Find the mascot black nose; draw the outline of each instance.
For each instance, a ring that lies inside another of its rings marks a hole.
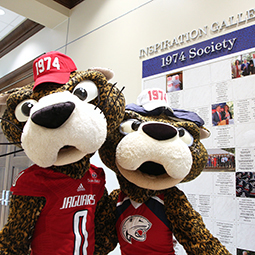
[[[148,136],[157,140],[167,140],[172,138],[176,136],[177,134],[177,130],[173,127],[169,125],[162,123],[148,123],[143,126],[142,129]]]
[[[75,103],[67,101],[69,102],[64,102],[51,105],[50,105],[39,110],[32,114],[31,118],[34,123],[43,127],[54,129],[60,127],[69,117],[72,113],[75,107]]]

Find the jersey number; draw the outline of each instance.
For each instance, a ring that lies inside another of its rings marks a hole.
[[[88,239],[88,233],[86,229],[86,225],[87,219],[88,210],[82,210],[84,211],[79,211],[74,214],[73,229],[75,237],[74,251],[74,255],[87,255]]]

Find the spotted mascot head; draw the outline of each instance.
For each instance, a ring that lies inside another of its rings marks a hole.
[[[203,120],[197,115],[191,112],[180,110],[173,110],[168,107],[164,97],[160,100],[158,100],[165,93],[159,89],[150,89],[142,92],[138,99],[139,104],[130,104],[126,106],[125,116],[120,128],[108,136],[107,140],[100,150],[100,154],[101,158],[106,165],[116,173],[122,190],[131,198],[136,201],[145,201],[149,197],[172,187],[181,182],[186,182],[195,179],[202,171],[207,161],[207,152],[200,140],[202,138],[209,137],[209,131],[203,127]],[[157,100],[149,100],[153,94]]]
[[[104,68],[95,68],[84,71],[76,71],[76,67],[72,60],[65,55],[58,52],[50,52],[38,58],[34,64],[34,78],[35,82],[26,86],[12,90],[2,94],[2,101],[6,100],[7,108],[2,118],[2,130],[9,141],[14,143],[23,148],[28,157],[35,163],[41,167],[60,166],[64,166],[75,162],[86,161],[104,142],[107,135],[117,128],[124,116],[124,98],[122,93],[112,84],[107,81],[115,75],[111,70]]]

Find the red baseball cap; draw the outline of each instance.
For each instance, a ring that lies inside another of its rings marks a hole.
[[[70,75],[70,73],[76,70],[77,70],[77,68],[75,64],[71,58],[66,55],[56,51],[52,51],[42,55],[33,61],[33,69],[34,81],[35,81],[33,89],[37,86],[42,83],[48,82],[52,82],[60,84],[64,84],[68,82]]]

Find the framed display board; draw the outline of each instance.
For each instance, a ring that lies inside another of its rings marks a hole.
[[[142,89],[157,87],[166,90],[169,105],[173,108],[195,111],[205,122],[205,127],[209,129],[211,133],[210,137],[202,141],[208,152],[208,162],[202,174],[194,180],[188,183],[179,184],[178,187],[184,191],[192,205],[202,216],[207,227],[227,248],[231,254],[241,255],[245,250],[249,254],[255,254],[255,128],[255,27],[254,25],[203,42],[143,61],[143,72]],[[178,255],[186,254],[181,245],[177,244],[175,248]]]

